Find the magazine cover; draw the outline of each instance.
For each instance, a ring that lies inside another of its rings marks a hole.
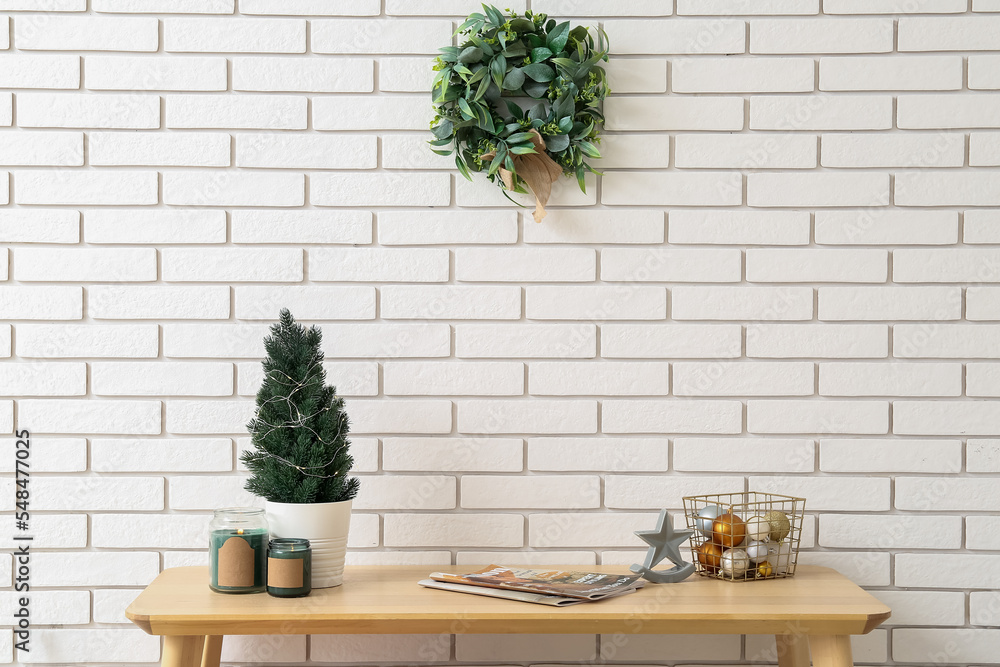
[[[484,569],[468,574],[431,573],[430,578],[435,581],[521,591],[588,600],[595,600],[632,590],[642,585],[639,576],[633,574],[623,575],[575,571],[521,569],[494,565],[490,565]]]

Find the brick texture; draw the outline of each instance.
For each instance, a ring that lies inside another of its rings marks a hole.
[[[149,664],[159,659],[158,642],[128,625],[123,608],[161,567],[204,562],[207,518],[214,507],[256,502],[241,489],[247,471],[238,463],[261,374],[262,338],[282,307],[323,329],[329,379],[346,399],[361,486],[348,557],[355,563],[603,562],[634,563],[643,548],[631,531],[650,527],[660,507],[679,510],[683,494],[749,489],[806,496],[810,513],[803,561],[838,568],[894,607],[889,625],[854,643],[858,663],[998,665],[1000,439],[1000,1],[983,0],[514,0],[511,5],[606,28],[612,42],[606,134],[584,195],[570,178],[555,183],[548,217],[539,225],[480,177],[470,184],[427,148],[432,58],[476,0],[0,0],[0,435],[32,429],[36,484],[38,602],[32,664]],[[417,637],[316,636],[272,646],[264,639],[227,640],[226,663],[449,663],[531,664],[588,661],[614,647],[615,638],[569,635],[512,642],[484,636],[462,637],[452,646]],[[768,638],[633,637],[614,660],[641,663],[733,664],[772,652]],[[0,488],[9,488],[12,448],[0,441]],[[0,557],[0,599],[11,599],[10,561]],[[0,664],[16,659],[8,633],[0,636]]]

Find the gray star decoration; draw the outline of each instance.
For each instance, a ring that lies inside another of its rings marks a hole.
[[[656,529],[649,531],[635,531],[636,535],[650,546],[643,565],[633,564],[629,569],[653,583],[674,583],[684,580],[695,571],[694,565],[683,560],[679,546],[693,534],[693,530],[675,530],[667,510],[661,510]],[[676,566],[670,569],[655,571],[652,568],[665,558],[669,559]]]

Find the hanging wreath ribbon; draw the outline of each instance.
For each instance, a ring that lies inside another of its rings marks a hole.
[[[488,178],[506,191],[526,193],[529,188],[537,201],[533,219],[540,223],[554,182],[563,174],[575,176],[584,193],[586,172],[597,173],[584,158],[601,158],[598,150],[600,127],[605,120],[599,106],[609,92],[605,72],[598,62],[607,61],[607,41],[605,32],[597,28],[597,44],[586,26],[571,27],[569,22],[556,23],[544,14],[505,15],[493,6],[483,5],[484,13],[472,13],[455,32],[463,36],[460,45],[443,47],[434,67],[438,72],[432,87],[436,115],[430,126],[435,138],[430,143],[434,152],[444,155],[455,153],[456,168],[470,181],[472,172],[485,171]],[[518,100],[527,101],[531,106],[524,110]]]

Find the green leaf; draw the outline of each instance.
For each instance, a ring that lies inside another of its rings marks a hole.
[[[441,150],[432,148],[432,152],[436,153],[436,154],[444,156],[451,155],[454,151],[454,149],[445,150]]]
[[[505,103],[512,117],[516,119],[522,119],[525,117],[523,109],[517,104],[510,100],[504,100]]]
[[[581,63],[581,66],[585,66],[588,70],[595,66],[599,62],[605,59],[606,55],[599,52]]]
[[[594,158],[601,158],[600,152],[596,146],[592,143],[588,141],[582,141],[579,145],[580,149],[587,157]]]
[[[537,153],[533,146],[515,146],[510,149],[510,153],[517,155],[529,154],[533,154]]]
[[[507,148],[501,147],[497,152],[495,156],[489,165],[488,174],[490,176],[494,175],[499,168],[503,165],[507,154]]]
[[[483,77],[479,84],[479,86],[473,99],[477,101],[481,100],[486,94],[490,86],[491,82],[489,78]]]
[[[567,42],[569,36],[570,26],[569,21],[558,24],[553,30],[550,30],[546,41],[546,46],[554,53],[558,53],[563,50]]]
[[[526,81],[522,87],[527,95],[535,99],[543,99],[547,94],[548,90],[548,86],[546,83],[542,83],[531,81]]]
[[[476,32],[480,29],[485,18],[482,14],[476,13],[472,13],[456,30],[453,34],[458,34],[467,30],[471,30],[472,32]]]
[[[598,43],[597,50],[603,54],[604,60],[607,60],[608,48],[608,38],[606,33],[604,29],[598,26]]]
[[[532,120],[544,120],[547,116],[546,105],[544,102],[540,102],[529,110],[528,117]]]
[[[517,58],[527,56],[527,49],[521,41],[516,41],[506,46],[502,53],[506,58]]]
[[[594,122],[590,121],[587,125],[572,135],[572,140],[580,140],[588,137],[593,130],[594,126]]]
[[[573,77],[578,85],[583,85],[586,81],[591,71],[601,59],[599,55],[597,55],[578,64]],[[603,82],[603,76],[600,74],[604,71],[600,68],[597,68],[597,72],[599,76],[598,80]]]
[[[533,48],[531,52],[531,61],[534,63],[540,63],[552,57],[552,51],[544,47]]]
[[[575,86],[571,86],[570,90],[568,90],[559,97],[552,106],[552,115],[556,118],[560,118],[568,115],[572,115],[575,107],[575,100],[574,98],[576,93]]]
[[[431,146],[442,146],[450,144],[452,141],[452,137],[445,137],[447,138],[438,139],[428,142]]]
[[[434,104],[442,104],[446,101],[445,97],[448,91],[448,84],[445,80],[432,87],[432,100]]]
[[[480,33],[483,29],[486,22],[484,18],[476,20],[473,24],[469,26],[468,31],[470,33]]]
[[[477,103],[474,108],[476,115],[477,126],[489,133],[494,133],[496,130],[489,112],[487,108],[480,103]]]
[[[511,29],[516,32],[533,32],[535,28],[533,22],[525,18],[517,18],[511,21]]]
[[[504,90],[519,90],[525,81],[525,75],[523,69],[518,68],[514,68],[507,74],[502,86]]]
[[[545,137],[546,147],[547,150],[554,153],[563,151],[569,146],[570,140],[569,136],[565,134],[549,135]]]
[[[513,144],[517,144],[532,139],[533,134],[529,132],[520,132],[511,135],[506,139],[508,143]]]
[[[489,66],[492,77],[498,88],[502,88],[503,80],[506,73],[507,63],[503,55],[498,55],[491,61]]]
[[[476,83],[486,77],[489,72],[488,68],[484,66],[480,66],[475,72],[471,78],[466,82],[470,85]]]
[[[553,58],[551,62],[559,67],[564,68],[570,70],[575,70],[579,65],[579,63],[569,58],[561,57],[557,58]]]
[[[576,170],[576,175],[579,187],[585,194],[586,190],[585,176],[586,171],[581,164]]]
[[[432,129],[433,135],[439,139],[451,136],[455,127],[450,119],[443,119],[439,124]]]
[[[470,35],[470,40],[483,51],[483,53],[487,58],[492,57],[495,53],[491,45],[490,45],[483,39],[478,35]]]
[[[456,165],[460,172],[467,180],[472,181],[472,178],[470,173],[468,167],[465,162],[462,158],[460,154],[456,154],[455,161],[456,161]]]
[[[464,49],[458,56],[458,62],[465,63],[479,62],[483,56],[483,50],[477,46],[471,46]]]
[[[564,133],[568,134],[571,132],[573,125],[573,120],[570,116],[566,116],[561,119],[558,123],[559,129]]]
[[[490,21],[496,26],[499,27],[505,22],[503,16],[499,10],[495,7],[483,4],[483,8]]]
[[[451,63],[455,63],[460,52],[457,46],[448,46],[439,48],[442,55],[438,56],[445,62]]]
[[[467,101],[463,98],[459,98],[458,102],[460,109],[463,118],[469,119],[476,118],[476,114],[471,107]]]
[[[460,98],[462,90],[459,86],[449,86],[444,93],[442,103],[454,101]]]
[[[552,67],[542,63],[533,63],[522,68],[525,75],[537,82],[547,82],[552,81],[555,77],[555,72]]]

